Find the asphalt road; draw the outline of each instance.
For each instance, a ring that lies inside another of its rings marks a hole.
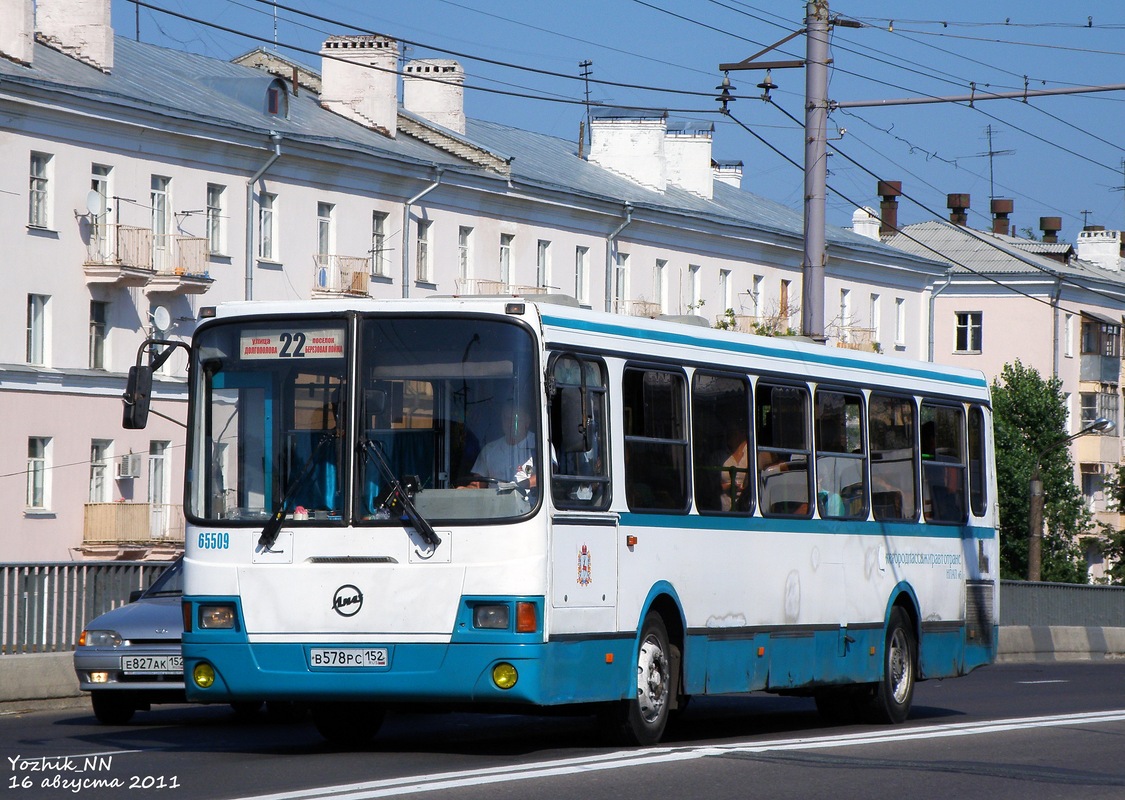
[[[336,800],[384,797],[596,799],[644,797],[729,798],[989,798],[1125,798],[1125,663],[994,665],[961,679],[920,684],[910,720],[904,726],[824,726],[810,700],[765,696],[696,699],[660,748],[625,750],[601,747],[591,718],[392,713],[374,743],[359,751],[341,752],[325,744],[307,719],[274,719],[264,713],[246,719],[223,707],[166,706],[138,714],[129,726],[99,726],[86,706],[62,710],[0,713],[0,779],[6,796],[32,798],[271,798],[320,798]]]

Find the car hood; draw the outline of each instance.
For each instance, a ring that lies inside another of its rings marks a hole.
[[[177,596],[146,598],[125,605],[101,615],[88,623],[85,629],[116,630],[124,640],[134,640],[155,641],[159,640],[178,641],[182,639],[183,627],[181,608],[181,597]]]

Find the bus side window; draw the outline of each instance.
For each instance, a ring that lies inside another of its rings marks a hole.
[[[923,505],[927,521],[942,523],[964,523],[966,516],[966,473],[964,437],[964,413],[963,408],[923,403],[921,409],[921,438]]]
[[[810,447],[808,426],[809,410],[809,394],[805,387],[767,385],[758,383],[755,395],[757,460],[759,485],[759,500],[762,513],[768,516],[810,516],[810,472],[809,467]]]
[[[823,518],[862,519],[867,517],[866,450],[863,437],[862,400],[861,395],[832,391],[817,390],[815,410],[817,497],[819,515]]]
[[[875,519],[881,521],[900,521],[917,519],[916,465],[917,461],[916,440],[916,412],[913,400],[905,397],[885,396],[874,393],[870,397],[868,411],[868,426],[870,447],[872,511]]]
[[[986,514],[988,501],[985,474],[987,446],[986,440],[987,434],[983,409],[979,406],[973,404],[969,409],[968,421],[970,506],[974,515],[980,517]]]
[[[701,512],[750,513],[754,507],[754,485],[750,463],[750,392],[748,380],[742,376],[722,376],[696,372],[692,383],[692,436],[695,505]]]
[[[605,509],[610,503],[610,490],[607,453],[605,369],[601,362],[567,355],[556,359],[553,369],[555,390],[550,400],[550,437],[551,447],[552,497],[556,508]]]
[[[643,368],[626,368],[622,381],[625,457],[625,482],[627,503],[631,509],[686,511],[688,506],[687,449],[685,403],[685,379],[682,373]]]

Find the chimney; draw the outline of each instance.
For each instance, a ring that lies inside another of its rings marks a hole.
[[[857,234],[876,241],[881,241],[881,221],[874,209],[868,207],[864,207],[854,211],[852,215],[852,229]]]
[[[320,99],[323,107],[393,138],[397,130],[398,99],[397,94],[397,74],[398,42],[382,35],[356,35],[352,36],[333,36],[325,42],[320,52],[322,59],[322,87]]]
[[[407,64],[404,69],[403,90],[403,105],[404,109],[457,133],[465,135],[464,94],[464,72],[458,61],[441,59],[418,59]]]
[[[713,179],[736,188],[741,188],[741,183],[744,163],[740,160],[720,160],[712,159],[711,163]]]
[[[1062,226],[1062,222],[1061,217],[1040,217],[1039,224],[1043,234],[1042,241],[1045,243],[1058,243],[1058,234],[1061,230]]]
[[[75,59],[108,73],[113,68],[114,36],[111,21],[110,0],[37,0],[35,7],[36,28],[41,40],[47,45]]]
[[[589,161],[646,187],[661,192],[665,191],[668,179],[665,151],[666,115],[662,112],[619,111],[602,111],[592,118]]]
[[[33,0],[0,0],[0,58],[4,58],[28,67],[33,61],[34,32],[34,11]]]
[[[664,152],[667,180],[669,184],[682,188],[706,199],[712,199],[714,178],[711,167],[712,161],[711,155],[714,127],[713,123],[690,122],[678,120],[667,122],[664,140]]]
[[[902,186],[901,181],[881,181],[877,185],[877,193],[881,196],[879,236],[886,236],[896,232],[898,225],[897,213],[898,213],[897,197],[902,194]]]
[[[950,210],[950,221],[957,225],[963,226],[967,225],[967,213],[970,207],[970,194],[947,194],[947,206]]]
[[[1085,227],[1079,234],[1077,246],[1077,255],[1079,259],[1090,262],[1104,269],[1115,272],[1120,272],[1122,267],[1122,235],[1120,231],[1108,231],[1099,225],[1091,225]]]
[[[1011,225],[1009,216],[1013,211],[1015,202],[1011,199],[993,198],[990,202],[990,209],[993,216],[992,232],[998,234],[1011,235]]]

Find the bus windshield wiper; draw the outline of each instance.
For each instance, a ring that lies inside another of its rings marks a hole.
[[[304,469],[296,480],[292,482],[280,500],[275,510],[263,528],[258,541],[259,545],[268,551],[276,541],[285,517],[286,509],[291,498],[297,494],[305,485],[319,462],[319,458],[326,445],[336,439],[338,435],[336,431],[324,433],[309,457]]]
[[[413,503],[411,496],[398,480],[377,443],[366,437],[361,445],[378,468],[381,475],[391,486],[392,490],[384,504],[384,508],[396,495],[402,506],[404,515],[427,544],[434,548],[441,544],[441,539],[431,525],[417,510]]]

